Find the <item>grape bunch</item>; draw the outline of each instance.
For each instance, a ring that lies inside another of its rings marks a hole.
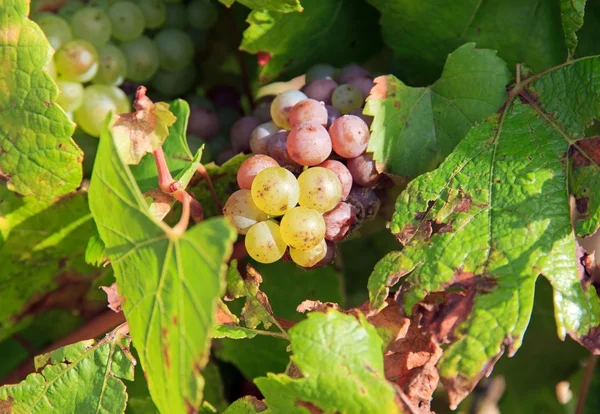
[[[130,100],[120,86],[126,81],[149,84],[153,90],[170,97],[181,95],[194,86],[196,70],[193,60],[198,49],[205,46],[207,30],[215,25],[218,15],[215,0],[194,0],[186,4],[179,0],[92,0],[85,2],[78,0],[68,0],[56,13],[44,12],[36,14],[33,19],[41,28],[55,52],[46,70],[56,81],[59,91],[56,103],[61,106],[85,133],[95,137],[99,136],[106,116],[109,112],[120,113],[130,112]]]
[[[245,239],[246,250],[253,259],[262,263],[272,263],[284,257],[289,258],[301,267],[309,268],[326,264],[334,258],[334,243],[343,240],[358,223],[373,217],[378,207],[378,201],[373,189],[378,185],[381,177],[376,168],[371,154],[366,152],[370,135],[369,129],[371,118],[361,112],[374,80],[367,70],[353,63],[338,71],[330,65],[316,65],[307,72],[305,86],[300,90],[288,90],[276,96],[270,102],[266,100],[258,103],[252,116],[242,117],[233,125],[230,136],[232,146],[235,152],[249,152],[253,154],[238,168],[237,179],[240,189],[231,195],[224,206],[223,214]]]

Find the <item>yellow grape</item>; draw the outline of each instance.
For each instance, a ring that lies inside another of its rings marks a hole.
[[[251,188],[252,198],[257,206],[263,211],[273,216],[281,215],[297,205],[299,197],[299,186],[296,178],[291,172],[284,168],[280,167],[270,167],[263,170],[257,174],[252,183]]]
[[[290,255],[293,261],[300,266],[308,268],[313,266],[320,262],[325,256],[327,252],[327,244],[324,238],[317,246],[305,251],[290,248]]]
[[[250,190],[243,189],[235,192],[229,197],[223,209],[223,215],[237,230],[239,234],[246,234],[250,228],[252,226],[258,222],[267,220],[268,216],[256,206],[252,199]]]
[[[313,248],[319,244],[324,238],[326,228],[324,219],[318,211],[310,208],[300,206],[294,208],[285,214],[282,219],[280,224],[281,228],[281,234],[286,244],[295,249],[305,251]]]
[[[322,213],[326,212],[334,208],[342,200],[342,188],[340,180],[334,172],[326,168],[320,167],[314,167],[306,170],[299,175],[298,180],[300,191],[299,205],[314,209]]]
[[[287,247],[281,236],[280,227],[276,222],[269,220],[257,223],[250,228],[247,233],[245,239],[245,246],[248,253],[253,259],[261,263],[272,263],[280,259],[284,254]]]

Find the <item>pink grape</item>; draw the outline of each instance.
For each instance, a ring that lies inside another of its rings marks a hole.
[[[230,139],[233,149],[236,153],[241,152],[250,152],[250,137],[254,129],[260,124],[259,120],[251,116],[244,116],[236,121],[233,125],[230,132]]]
[[[347,166],[355,182],[361,186],[370,187],[374,186],[379,181],[379,174],[377,171],[376,166],[371,153],[365,153],[355,158],[349,159],[347,162]]]
[[[327,131],[322,125],[311,122],[307,122],[299,125],[290,132],[288,136],[287,147],[288,154],[292,160],[301,165],[308,166],[314,166],[319,164],[328,158],[331,153],[332,147],[331,140]]]
[[[360,91],[365,99],[370,95],[370,92],[374,85],[373,79],[369,76],[356,76],[349,79],[347,83],[354,86]]]
[[[324,103],[313,99],[306,99],[295,104],[290,111],[289,116],[289,124],[292,129],[304,122],[314,122],[326,126],[328,119],[328,114]]]
[[[269,141],[268,146],[268,154],[277,162],[282,166],[287,167],[300,167],[297,163],[292,160],[287,151],[287,143],[289,131],[283,130],[272,135]]]
[[[363,76],[372,77],[368,70],[357,64],[353,63],[345,66],[341,68],[336,77],[336,79],[340,84],[347,83],[353,78],[359,76]]]
[[[353,110],[350,114],[350,115],[354,115],[359,117],[360,118],[366,123],[368,127],[370,127],[374,118],[373,116],[367,115],[363,113],[363,108]]]
[[[315,80],[305,86],[304,92],[309,98],[324,102],[326,104],[330,105],[333,92],[339,85],[333,80],[329,78]]]
[[[257,154],[252,156],[243,162],[238,171],[237,176],[237,182],[240,189],[251,189],[252,183],[257,174],[266,168],[271,167],[279,167],[278,162],[269,156],[261,154]]]
[[[335,107],[330,105],[326,105],[326,107],[328,114],[328,121],[327,126],[328,128],[332,125],[335,120],[342,116],[341,112],[336,108]]]
[[[327,160],[317,166],[321,167],[326,168],[330,170],[336,174],[342,185],[342,200],[345,200],[348,196],[352,188],[353,180],[351,173],[345,165],[339,161],[335,160]]]
[[[357,210],[354,206],[345,202],[340,202],[335,208],[323,215],[323,217],[326,226],[325,239],[331,241],[340,241],[344,239],[349,230],[356,220]]]
[[[368,126],[362,119],[354,115],[344,115],[334,121],[329,130],[331,138],[333,149],[339,156],[346,158],[355,158],[364,152],[367,147],[370,135]]]

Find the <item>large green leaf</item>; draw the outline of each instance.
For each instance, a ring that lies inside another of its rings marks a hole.
[[[93,339],[80,342],[58,349],[50,353],[36,357],[36,367],[44,366],[40,373],[30,374],[22,383],[0,387],[0,407],[2,411],[16,414],[37,412],[42,413],[97,413],[116,414],[124,412],[127,401],[126,387],[121,379],[133,380],[134,365],[121,348],[129,345],[130,340],[111,333],[105,338],[97,342]]]
[[[295,12],[302,12],[303,8],[298,0],[218,0],[227,7],[231,7],[236,1],[253,10],[265,10],[282,13]]]
[[[478,47],[497,50],[499,56],[507,62],[510,68],[514,68],[517,63],[524,63],[535,70],[540,71],[561,63],[567,58],[565,40],[561,30],[556,28],[561,27],[560,3],[554,0],[470,0],[463,1],[443,0],[423,1],[419,0],[367,0],[381,12],[381,23],[384,40],[394,50],[399,72],[409,84],[428,84],[437,79],[448,54],[464,43],[470,41],[476,42]]]
[[[542,75],[532,77],[517,85],[502,112],[473,129],[439,168],[414,180],[399,197],[391,224],[391,230],[405,247],[401,252],[390,253],[376,267],[369,281],[371,304],[378,309],[383,306],[389,287],[405,276],[399,297],[407,313],[430,292],[458,289],[465,292],[464,311],[457,316],[461,322],[439,365],[440,372],[454,403],[460,401],[493,364],[507,346],[511,355],[519,348],[531,314],[536,278],[542,273],[553,285],[555,316],[559,336],[563,339],[566,333],[594,348],[595,329],[600,323],[600,304],[594,286],[584,288],[580,280],[569,206],[571,164],[564,158],[574,150],[585,152],[576,142],[583,130],[582,125],[589,123],[600,98],[596,91],[600,84],[600,58],[594,57],[573,62]],[[580,92],[566,94],[568,84]],[[590,228],[598,228],[598,218],[590,222]],[[599,172],[598,165],[590,158],[591,165]],[[577,82],[572,82],[576,75],[583,77]],[[528,105],[516,99],[517,93]],[[599,205],[593,199],[590,205]]]
[[[582,26],[584,22],[584,13],[586,0],[561,0],[561,9],[563,28],[565,34],[566,44],[571,55],[574,52],[578,41],[576,33]]]
[[[223,218],[212,219],[195,226],[182,235],[175,234],[168,226],[152,217],[131,172],[120,159],[109,130],[105,129],[102,135],[90,188],[90,206],[114,270],[120,295],[124,297],[123,310],[130,327],[132,337],[148,380],[151,396],[162,413],[199,409],[202,401],[203,378],[200,373],[207,361],[216,302],[222,291],[222,277],[225,270],[224,261],[230,254],[235,233]]]
[[[378,77],[365,108],[365,113],[374,116],[368,150],[374,152],[374,159],[385,167],[385,171],[398,175],[405,175],[413,177],[434,168],[450,153],[474,124],[483,120],[501,107],[506,98],[506,87],[511,77],[506,65],[492,50],[476,49],[474,43],[469,43],[462,46],[448,56],[441,78],[428,88],[415,88],[407,86],[392,75]]]
[[[303,0],[302,4],[304,8],[303,13],[280,13],[262,10],[253,10],[247,19],[251,26],[244,32],[241,49],[251,53],[266,52],[271,57],[268,63],[259,72],[260,83],[266,83],[283,76],[290,78],[301,74],[313,64],[326,62],[336,65],[342,65],[352,61],[362,61],[378,51],[381,43],[376,11],[360,0]]]
[[[61,277],[67,275],[88,278],[99,271],[85,264],[84,257],[87,240],[94,229],[86,193],[74,193],[53,201],[29,197],[21,197],[10,191],[4,185],[0,185],[0,283],[2,287],[2,305],[0,309],[0,340],[18,328],[15,323],[33,297],[40,296],[56,288]]]
[[[22,0],[5,0],[0,3],[0,84],[0,171],[9,176],[9,188],[23,195],[34,195],[39,198],[50,198],[68,193],[76,188],[81,183],[83,154],[70,138],[74,130],[74,126],[67,116],[54,102],[58,94],[57,88],[47,73],[43,69],[51,58],[52,50],[41,29],[27,18],[29,2]]]
[[[293,355],[292,360],[304,377],[297,380],[283,374],[276,375],[270,374],[265,378],[257,378],[255,382],[265,397],[265,401],[271,413],[310,413],[308,407],[315,406],[326,412],[357,413],[400,413],[400,409],[395,400],[396,392],[392,384],[385,379],[383,369],[383,343],[374,326],[370,325],[362,315],[358,319],[335,311],[324,313],[310,313],[307,319],[289,330]]]

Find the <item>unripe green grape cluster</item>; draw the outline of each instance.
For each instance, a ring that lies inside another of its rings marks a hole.
[[[201,36],[217,23],[218,12],[216,0],[192,0],[188,2],[173,0],[92,0],[85,2],[78,0],[69,0],[55,13],[45,12],[32,16],[44,33],[55,51],[53,63],[47,66],[47,73],[57,81],[59,96],[56,101],[84,132],[95,137],[99,137],[104,119],[109,112],[115,113],[130,112],[130,104],[119,87],[126,81],[151,85],[154,90],[168,97],[180,96],[192,88],[197,77],[193,59],[197,51],[197,43],[194,39]]]
[[[372,209],[365,208],[364,203],[378,206],[374,190],[378,185],[381,177],[370,154],[366,152],[370,135],[370,117],[361,114],[365,100],[374,84],[370,73],[360,66],[352,64],[338,70],[329,65],[315,65],[306,74],[307,84],[300,90],[288,90],[274,97],[268,106],[263,101],[258,103],[253,115],[240,118],[232,128],[230,138],[234,151],[253,153],[239,168],[237,178],[240,189],[229,198],[223,210],[224,215],[240,234],[245,235],[245,247],[250,257],[259,262],[272,263],[283,258],[292,260],[301,267],[309,268],[326,264],[332,260],[333,243],[343,240],[355,225],[358,216],[372,218]]]

